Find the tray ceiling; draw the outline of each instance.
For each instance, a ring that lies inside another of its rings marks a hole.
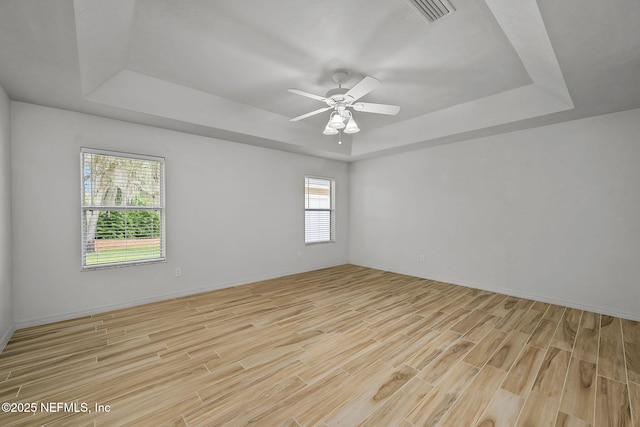
[[[638,69],[640,37],[632,18],[640,18],[640,6],[632,0],[614,0],[604,9],[597,0],[579,1],[583,18],[603,17],[590,28],[568,19],[568,5],[536,0],[453,0],[456,11],[430,24],[405,0],[366,0],[303,2],[295,0],[265,1],[155,0],[56,0],[47,3],[25,0],[0,4],[0,82],[11,98],[240,142],[344,160],[352,160],[455,141],[472,137],[640,106]],[[382,82],[381,86],[361,99],[366,102],[398,104],[402,110],[396,117],[354,112],[362,131],[337,145],[337,138],[321,135],[329,113],[290,123],[288,119],[319,108],[324,104],[286,92],[289,87],[323,95],[335,86],[330,75],[337,68],[349,70],[350,78],[343,86],[350,87],[369,74]],[[607,82],[617,96],[593,97],[593,84]],[[596,43],[602,50],[596,52],[586,48],[582,36],[604,33]],[[607,74],[616,71],[626,79],[615,84],[607,79]],[[597,68],[577,70],[580,64],[588,63]],[[623,92],[619,84],[633,85]]]

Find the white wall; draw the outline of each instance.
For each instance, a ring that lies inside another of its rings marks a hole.
[[[640,320],[640,109],[628,111],[358,162],[351,165],[351,197],[350,260],[356,264],[548,301]]]
[[[339,162],[244,145],[17,102],[13,102],[12,170],[14,249],[13,253],[14,311],[18,327],[42,323],[173,296],[194,293],[348,262],[348,164]],[[79,152],[81,146],[161,156],[166,158],[167,224],[167,262],[150,265],[80,272],[80,191]],[[337,243],[304,246],[303,190],[305,173],[335,178],[337,187]],[[174,277],[175,267],[181,267],[182,277]]]
[[[11,160],[10,150],[11,128],[10,100],[4,90],[0,86],[0,352],[4,347],[15,329],[12,304],[11,263]]]

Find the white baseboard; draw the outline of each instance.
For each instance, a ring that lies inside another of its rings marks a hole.
[[[619,310],[608,307],[596,306],[570,300],[559,299],[543,295],[505,288],[487,285],[466,281],[447,278],[430,277],[431,279],[448,283],[504,294],[515,297],[528,299],[562,306],[612,316],[623,318],[636,321],[640,321],[640,317],[637,313],[633,313]]]
[[[311,268],[301,269],[262,276],[251,277],[237,281],[218,283],[208,286],[163,294],[157,295],[151,297],[124,301],[113,304],[107,304],[76,311],[57,314],[55,315],[16,320],[16,324],[14,330],[19,329],[89,316],[125,308],[192,295],[256,282],[273,279],[290,275],[302,273],[342,265],[345,263],[315,266]]]
[[[5,331],[5,332],[0,338],[0,353],[2,352],[12,336],[16,329],[16,328],[15,324]]]
[[[595,306],[574,301],[555,298],[544,295],[537,294],[506,288],[489,285],[482,283],[435,275],[418,275],[414,272],[398,271],[391,269],[386,269],[388,271],[400,274],[410,275],[416,277],[462,286],[499,293],[519,298],[524,298],[547,303],[593,312],[606,315],[618,317],[635,321],[640,321],[640,315],[637,313],[628,312],[609,307]],[[376,269],[382,268],[361,264],[354,264]]]

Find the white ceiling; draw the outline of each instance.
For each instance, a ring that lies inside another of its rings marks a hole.
[[[200,0],[3,0],[0,4],[0,84],[12,99],[99,115],[244,143],[344,160],[354,160],[627,109],[640,107],[640,4],[639,0],[451,0],[458,10],[430,24],[405,0],[329,0],[321,1]],[[383,82],[377,89],[361,99],[366,102],[397,104],[402,107],[397,117],[353,112],[362,131],[338,146],[337,138],[321,135],[330,112],[292,123],[288,119],[324,107],[323,103],[288,92],[290,87],[321,95],[337,86],[330,78],[335,69],[349,69],[350,79],[343,85],[349,89],[367,74]]]

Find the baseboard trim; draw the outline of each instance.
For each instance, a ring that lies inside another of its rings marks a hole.
[[[490,291],[520,298],[524,298],[533,300],[577,309],[612,316],[623,318],[636,321],[640,321],[640,316],[636,313],[632,313],[606,307],[596,306],[570,300],[559,299],[537,294],[505,288],[487,285],[466,281],[447,278],[432,278],[436,280],[477,289]]]
[[[11,338],[13,334],[16,330],[16,325],[12,325],[9,329],[5,331],[5,332],[0,339],[0,353],[3,353],[2,352]]]
[[[533,300],[597,313],[626,319],[636,321],[640,321],[640,315],[637,313],[633,313],[615,309],[609,307],[595,306],[574,301],[564,300],[537,294],[505,288],[467,280],[435,275],[418,275],[414,272],[398,271],[391,269],[383,269],[363,264],[352,263],[355,265],[398,273],[431,280],[462,286],[499,293],[519,298],[524,298]]]
[[[203,287],[157,295],[148,298],[134,299],[112,304],[101,305],[78,311],[68,312],[50,316],[37,317],[28,319],[16,320],[13,333],[16,329],[20,329],[84,317],[103,313],[115,310],[183,297],[216,290],[245,285],[251,283],[297,274],[333,267],[346,264],[343,262],[336,264],[315,266],[310,268],[301,269],[261,276],[257,276],[235,281],[223,282]]]

